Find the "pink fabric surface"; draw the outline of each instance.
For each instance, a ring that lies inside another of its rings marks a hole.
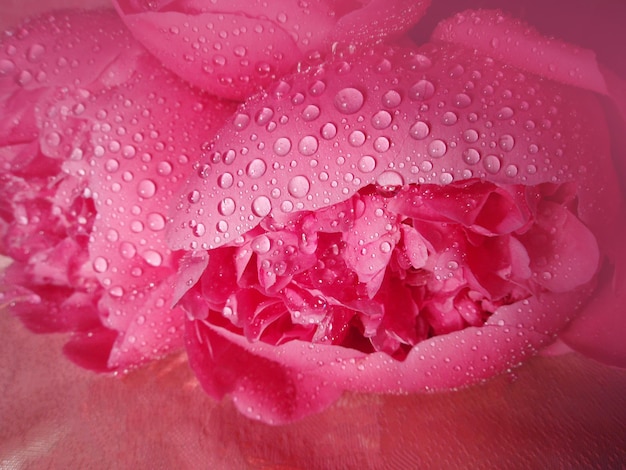
[[[429,468],[473,467],[477,468],[582,467],[621,468],[626,460],[626,371],[601,365],[577,354],[530,359],[525,365],[488,382],[455,392],[400,396],[348,393],[326,410],[294,424],[275,426],[254,422],[240,415],[229,399],[217,402],[205,395],[182,355],[174,356],[138,370],[118,380],[90,374],[71,365],[60,353],[64,337],[33,336],[15,319],[1,311],[0,330],[4,339],[0,348],[0,385],[4,395],[0,407],[0,461],[8,468],[135,468],[146,465],[159,468],[408,468],[418,466]],[[623,339],[623,315],[619,316],[624,290],[623,258],[614,257],[618,270],[600,277],[601,294],[593,300],[588,312],[608,312],[606,317],[589,315],[563,336],[564,342],[589,355],[610,363],[623,365],[623,353],[614,349]],[[528,0],[513,7],[544,30],[562,32],[565,39],[575,42],[578,29],[570,24],[593,22],[585,2],[577,2],[566,12],[573,17],[558,21],[561,5]],[[623,62],[615,41],[614,22],[603,16],[606,27],[597,27],[598,19],[588,27],[592,33],[579,38],[598,48],[601,57],[619,71]],[[496,2],[435,2],[433,16],[453,5],[453,14],[466,7],[491,6]],[[623,252],[619,238],[607,234],[604,241],[614,255]],[[340,396],[331,386],[320,399],[319,407]],[[197,340],[216,334],[217,326],[199,330]],[[12,3],[3,1],[0,6],[10,11],[9,20],[19,17]],[[612,322],[612,336],[604,343],[607,322]],[[241,338],[230,338],[229,348],[240,347]],[[206,261],[188,261],[194,271]],[[263,345],[249,352],[264,357]],[[279,380],[275,385],[280,393],[288,392]],[[595,78],[589,88],[603,91]],[[591,218],[589,224],[600,226],[603,220]],[[229,336],[223,331],[215,344]],[[470,359],[479,365],[481,357]]]

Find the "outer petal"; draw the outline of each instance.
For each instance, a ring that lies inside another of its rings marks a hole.
[[[290,77],[276,84],[268,96],[257,96],[242,106],[231,124],[221,130],[210,154],[202,161],[212,170],[192,176],[177,206],[171,239],[174,248],[216,248],[256,226],[264,216],[302,210],[316,210],[344,200],[369,183],[389,189],[414,182],[444,184],[470,178],[481,178],[498,183],[525,184],[576,182],[581,217],[601,239],[607,231],[606,223],[619,211],[599,202],[616,198],[619,193],[613,172],[607,135],[601,108],[593,95],[528,75],[466,49],[447,45],[427,45],[420,49],[378,48],[364,55],[347,55],[309,72]],[[594,164],[590,164],[588,155],[594,155]]]
[[[21,311],[30,324],[79,333],[68,346],[67,352],[80,363],[99,369],[128,367],[182,346],[182,310],[170,308],[179,256],[169,250],[163,240],[170,196],[192,170],[193,155],[201,152],[202,144],[234,109],[234,105],[193,89],[161,65],[130,37],[113,13],[79,13],[53,14],[27,24],[18,37],[7,37],[5,65],[13,67],[0,82],[3,102],[16,111],[25,106],[22,116],[29,116],[23,122],[12,113],[4,119],[6,133],[0,134],[5,152],[3,192],[14,205],[5,210],[9,229],[4,237],[6,249],[21,255],[12,272],[25,276],[22,284],[35,294]],[[16,144],[28,137],[30,160],[21,161]],[[22,226],[38,233],[26,237],[12,228]],[[20,204],[24,205],[28,224],[20,223]],[[84,216],[75,200],[90,203]],[[21,279],[5,277],[9,285]],[[24,242],[21,252],[15,240]],[[75,289],[84,296],[71,295]],[[110,346],[119,332],[112,351]]]
[[[208,394],[218,399],[228,392],[232,395],[234,403],[241,412],[255,419],[276,424],[292,421],[315,412],[336,400],[342,390],[383,393],[395,393],[440,390],[466,386],[485,379],[516,366],[539,349],[553,341],[552,332],[563,326],[569,319],[569,314],[589,292],[580,292],[576,294],[548,295],[540,299],[535,298],[499,309],[484,328],[470,328],[422,342],[415,346],[403,362],[397,361],[382,353],[365,354],[352,349],[295,341],[276,346],[258,342],[252,344],[245,338],[219,327],[196,321],[188,322],[186,326],[187,349],[192,367]]]
[[[220,0],[209,3],[196,0],[183,0],[146,3],[128,0],[115,0],[118,10],[133,33],[164,65],[191,83],[220,96],[235,99],[242,99],[293,69],[299,61],[316,60],[330,53],[331,41],[349,41],[353,44],[370,43],[390,34],[404,31],[417,21],[425,11],[428,1],[410,2],[399,0],[390,2],[371,0],[363,7],[359,1],[331,0],[316,0],[309,2],[290,0],[268,2],[232,1]]]

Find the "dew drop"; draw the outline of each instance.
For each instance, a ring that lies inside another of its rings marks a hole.
[[[376,167],[377,162],[375,158],[374,157],[369,155],[364,155],[366,156],[361,157],[358,163],[358,167],[361,172],[365,173],[369,173],[373,171]]]
[[[446,154],[447,150],[447,146],[445,142],[439,139],[434,139],[428,146],[428,153],[431,157],[436,158],[441,158]]]
[[[479,135],[477,131],[473,129],[466,129],[463,134],[463,138],[466,142],[470,143],[474,143],[478,141],[479,137]]]
[[[518,168],[515,164],[511,164],[506,167],[505,172],[506,176],[513,178],[513,177],[517,176],[518,172]]]
[[[457,123],[458,119],[458,117],[456,113],[452,112],[447,112],[443,114],[442,119],[442,123],[447,126],[451,126]]]
[[[284,137],[281,137],[275,141],[273,148],[275,153],[280,156],[282,156],[286,155],[290,152],[291,148],[291,142],[288,138]]]
[[[260,196],[253,200],[252,207],[252,211],[256,216],[260,217],[264,217],[268,215],[271,211],[272,207],[271,202],[266,196]]]
[[[364,103],[364,96],[358,89],[349,87],[341,90],[337,93],[334,99],[334,104],[337,110],[344,114],[352,114],[361,109]]]
[[[388,111],[382,110],[374,114],[371,120],[372,126],[377,129],[381,130],[387,128],[392,123],[392,116]]]
[[[326,85],[323,81],[319,80],[315,82],[309,87],[309,93],[313,96],[319,96],[324,93],[325,89],[326,89]]]
[[[452,183],[454,179],[452,174],[447,172],[443,172],[440,176],[440,182],[445,185]]]
[[[115,159],[109,159],[105,164],[105,170],[110,173],[112,173],[116,172],[119,168],[119,161]]]
[[[244,113],[238,113],[234,118],[233,120],[233,124],[238,131],[245,129],[248,125],[250,121],[250,116]]]
[[[154,212],[147,215],[147,220],[148,228],[154,231],[160,231],[164,229],[166,224],[165,217],[159,213]]]
[[[197,237],[202,237],[206,232],[206,228],[204,224],[202,223],[198,223],[193,226],[192,230],[193,234]]]
[[[28,49],[27,53],[27,57],[28,61],[34,63],[40,61],[45,52],[45,48],[43,45],[39,44],[34,44]]]
[[[468,107],[472,102],[472,100],[470,96],[464,93],[461,93],[456,95],[454,100],[453,103],[457,108],[461,108],[462,109]]]
[[[109,289],[109,294],[113,297],[119,298],[123,296],[124,295],[124,291],[122,287],[120,286],[116,286]]]
[[[310,182],[307,177],[300,175],[294,177],[289,181],[288,186],[288,191],[292,196],[297,198],[301,198],[307,195],[310,189]]]
[[[218,181],[218,185],[223,189],[227,189],[231,187],[233,185],[234,181],[233,175],[229,172],[226,172],[219,176]]]
[[[495,155],[491,154],[484,157],[483,164],[487,172],[492,174],[496,174],[500,171],[501,165],[500,159]]]
[[[271,248],[271,240],[265,235],[259,235],[251,242],[251,247],[254,252],[258,254],[265,254],[269,252]]]
[[[187,198],[190,203],[195,204],[199,202],[201,194],[200,193],[200,192],[196,190],[192,190],[188,195]]]
[[[354,147],[358,147],[363,145],[366,139],[366,138],[365,134],[361,131],[358,130],[351,132],[348,138],[349,143]]]
[[[130,259],[134,257],[136,253],[136,250],[135,245],[129,242],[122,242],[119,247],[120,254],[123,258],[128,259]]]
[[[385,241],[380,244],[380,251],[383,253],[388,253],[391,251],[392,247],[390,243],[386,241]]]
[[[324,124],[321,129],[321,134],[324,139],[329,140],[335,137],[337,133],[337,129],[335,125],[334,124],[329,122],[329,123]]]
[[[422,121],[418,121],[414,124],[413,124],[409,130],[409,135],[414,139],[418,140],[422,140],[426,138],[430,133],[430,127],[426,122]]]
[[[429,80],[423,79],[411,86],[408,92],[408,97],[412,100],[424,101],[430,98],[434,95],[435,89],[434,85]]]
[[[391,144],[388,138],[382,136],[377,138],[376,138],[374,142],[374,149],[379,152],[383,153],[389,150]]]
[[[399,188],[404,184],[404,180],[401,174],[395,171],[389,170],[380,174],[377,179],[376,182],[377,185],[383,188]]]
[[[299,142],[298,149],[301,154],[305,156],[311,156],[317,151],[318,147],[318,141],[316,137],[309,135],[303,137]]]
[[[472,165],[473,165],[479,162],[481,158],[481,155],[479,151],[473,148],[467,148],[463,153],[463,159],[467,164]]]
[[[102,257],[99,256],[94,259],[93,264],[93,268],[95,272],[99,273],[103,273],[107,271],[108,267],[108,263],[106,259]]]
[[[138,196],[148,199],[155,195],[157,189],[156,185],[151,179],[145,179],[138,183],[137,190]]]
[[[147,250],[142,253],[142,256],[147,263],[152,266],[157,267],[162,265],[163,259],[162,255],[158,252],[153,250]]]
[[[515,140],[513,136],[508,134],[505,134],[500,137],[499,141],[499,145],[502,150],[506,151],[510,151],[514,148],[515,144]]]
[[[157,165],[157,173],[162,176],[166,176],[170,175],[173,170],[172,166],[169,162],[163,161]]]
[[[302,116],[303,120],[309,122],[314,120],[318,118],[320,114],[320,110],[318,106],[314,105],[307,105],[302,112]]]
[[[392,108],[399,106],[402,100],[401,95],[395,90],[389,90],[383,95],[382,99],[382,103],[385,107]]]
[[[255,120],[256,124],[261,125],[261,126],[267,124],[272,118],[274,114],[274,112],[272,108],[266,107],[264,107],[258,111],[255,117]]]
[[[224,216],[229,216],[233,214],[236,208],[235,201],[231,198],[226,197],[219,204],[218,209],[219,213]]]
[[[513,109],[507,106],[505,106],[500,109],[497,114],[497,118],[501,120],[504,120],[509,119],[513,117],[514,113]]]
[[[254,178],[259,178],[265,174],[267,166],[264,160],[258,158],[253,160],[247,165],[246,172],[249,177]],[[231,173],[226,173],[221,176],[220,182],[224,178],[225,174],[229,174]]]

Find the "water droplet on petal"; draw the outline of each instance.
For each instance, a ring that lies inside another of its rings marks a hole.
[[[491,154],[484,157],[483,164],[487,172],[492,173],[490,174],[495,174],[499,172],[501,167],[501,163],[499,158],[495,155]]]
[[[235,127],[238,131],[245,129],[248,125],[250,121],[250,116],[244,113],[238,113],[235,117],[233,121],[233,123]]]
[[[426,100],[430,98],[434,95],[435,89],[434,85],[429,80],[423,79],[411,86],[408,92],[408,95],[411,100],[417,100],[422,101]]]
[[[233,185],[234,179],[233,175],[229,172],[224,173],[218,177],[218,185],[223,189],[227,189],[231,187]]]
[[[447,146],[445,142],[439,139],[434,139],[428,146],[428,153],[431,157],[436,158],[441,158],[446,154],[447,150]]]
[[[151,180],[145,179],[138,184],[137,188],[137,192],[140,197],[147,199],[153,197],[156,193],[157,188],[155,183]]]
[[[374,142],[374,149],[379,152],[383,153],[389,150],[391,144],[388,138],[382,136],[377,138],[376,138]]]
[[[426,138],[430,133],[430,127],[426,122],[422,121],[418,121],[414,124],[413,124],[409,130],[409,135],[413,138],[417,140],[422,140]]]
[[[318,147],[318,140],[314,136],[308,135],[310,136],[304,136],[300,141],[298,145],[298,149],[301,154],[305,156],[311,156],[317,151]]]
[[[513,136],[508,134],[505,134],[500,137],[499,141],[499,145],[502,150],[506,151],[510,151],[514,148],[515,144],[515,140]]]
[[[472,165],[473,165],[479,162],[481,158],[481,155],[479,151],[473,148],[468,148],[470,149],[466,149],[463,153],[463,159],[467,164]]]
[[[289,181],[288,186],[288,191],[292,196],[297,198],[301,198],[307,195],[310,189],[310,183],[307,177],[300,175],[294,177]]]
[[[358,163],[358,169],[364,173],[369,173],[373,171],[376,167],[376,159],[372,156],[368,155],[364,155],[366,156],[361,157]]]
[[[348,138],[349,143],[354,147],[358,147],[363,145],[366,139],[366,138],[365,134],[361,131],[352,131]]]
[[[382,102],[385,107],[392,108],[399,106],[402,100],[401,95],[397,91],[393,90],[389,90],[384,94],[382,98]]]
[[[458,120],[458,116],[453,112],[447,112],[443,114],[442,118],[442,122],[444,125],[451,126],[455,124]]]
[[[341,90],[337,93],[334,100],[334,104],[337,110],[344,114],[352,114],[361,109],[364,103],[364,96],[358,89],[349,87]]]
[[[507,106],[505,106],[500,109],[497,114],[498,119],[505,120],[505,119],[509,119],[513,117],[514,113],[513,109]]]
[[[142,256],[147,263],[152,266],[157,267],[162,265],[163,259],[162,255],[158,252],[153,250],[147,250],[143,252]]]
[[[455,106],[462,109],[468,107],[472,102],[472,100],[470,96],[464,93],[461,93],[456,95],[454,100],[453,103]]]
[[[260,196],[253,200],[252,207],[252,211],[256,216],[260,217],[264,217],[268,215],[271,211],[272,207],[271,202],[266,196]]]
[[[291,149],[291,142],[288,138],[284,137],[281,137],[275,141],[273,148],[275,153],[280,156],[284,156],[284,155],[288,154]]]
[[[271,240],[265,235],[259,235],[252,241],[251,246],[253,251],[258,254],[264,254],[269,252],[271,248]]]
[[[321,134],[324,139],[329,140],[335,137],[337,133],[337,129],[335,125],[332,123],[327,123],[322,126],[321,130]]]
[[[165,217],[159,213],[155,212],[148,214],[147,218],[148,228],[154,231],[160,231],[164,229],[166,224]]]
[[[229,216],[233,214],[235,210],[236,207],[235,202],[232,198],[224,198],[219,204],[218,209],[219,213],[223,215],[224,216]]]
[[[268,123],[271,119],[273,117],[274,113],[273,109],[268,107],[264,107],[258,111],[255,117],[255,122],[259,125],[264,125]]]
[[[107,271],[108,267],[108,263],[106,259],[102,257],[96,257],[93,261],[93,268],[95,272],[99,273],[103,273]]]
[[[320,114],[320,110],[318,106],[314,105],[307,105],[302,112],[302,116],[303,120],[308,121],[306,122],[312,121],[318,118]]]
[[[386,111],[382,110],[373,115],[371,120],[372,126],[376,129],[381,130],[386,128],[390,125],[392,121],[392,117],[390,113]]]
[[[264,175],[267,167],[265,161],[260,159],[253,159],[247,166],[246,172],[249,177],[254,178],[258,178]],[[221,174],[221,178],[225,177]],[[225,173],[228,174],[230,173]]]

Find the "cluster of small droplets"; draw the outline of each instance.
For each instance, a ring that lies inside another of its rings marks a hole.
[[[179,206],[175,230],[186,232],[186,242],[178,247],[188,249],[209,249],[223,244],[252,228],[267,214],[319,209],[346,199],[369,183],[388,189],[413,183],[446,185],[456,181],[482,177],[495,182],[535,184],[546,181],[558,183],[553,166],[574,143],[559,141],[564,124],[559,112],[562,98],[533,76],[504,74],[489,57],[469,62],[452,47],[428,46],[419,51],[383,48],[365,57],[341,56],[315,70],[286,78],[274,84],[266,95],[254,98],[240,108],[231,125],[220,133],[219,146],[212,154],[212,169],[192,178],[185,196]],[[566,164],[559,173],[566,179],[569,172]],[[195,230],[202,223],[203,231]]]

